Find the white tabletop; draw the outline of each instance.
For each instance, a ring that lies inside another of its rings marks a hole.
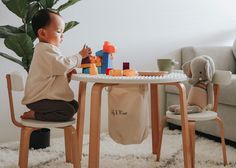
[[[132,84],[137,84],[156,83],[169,83],[186,81],[187,79],[186,75],[182,73],[178,72],[174,72],[163,76],[135,76],[131,77],[121,76],[109,76],[102,74],[95,75],[83,74],[73,74],[72,76],[72,80],[87,82],[102,83],[107,83]]]

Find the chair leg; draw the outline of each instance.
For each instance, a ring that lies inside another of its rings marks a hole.
[[[72,126],[70,126],[64,129],[67,129],[70,133],[70,138],[69,143],[71,147],[72,157],[73,167],[76,168],[80,168],[81,164],[80,166],[79,152],[78,147],[77,134],[75,128]]]
[[[223,154],[224,166],[226,166],[228,164],[227,159],[226,148],[225,144],[224,131],[224,126],[222,120],[218,117],[215,119],[219,125],[220,130],[221,142],[222,150]]]
[[[64,129],[64,133],[65,143],[65,148],[66,162],[71,163],[72,163],[72,149],[70,144],[71,142],[70,143],[71,135],[71,134],[68,129]]]
[[[85,101],[86,95],[86,82],[80,82],[79,87],[79,94],[78,92],[79,98],[78,97],[79,103],[79,111],[77,113],[77,125],[76,123],[77,136],[78,144],[79,156],[80,162],[82,158],[82,154],[83,138],[84,123],[85,109],[85,103],[86,99]]]
[[[159,136],[160,134],[160,138],[158,142],[157,157],[157,161],[160,161],[161,147],[162,143],[163,131],[166,121],[167,117],[165,116],[164,116],[161,121],[160,132]]]
[[[33,130],[35,130],[34,128],[26,127],[22,127],[21,130],[20,148],[19,151],[19,163],[18,163],[20,168],[27,168],[28,166],[28,160],[29,146],[30,136]]]
[[[191,146],[191,156],[192,164],[192,168],[195,168],[195,125],[196,125],[194,121],[190,121],[188,122],[189,124],[190,140]]]

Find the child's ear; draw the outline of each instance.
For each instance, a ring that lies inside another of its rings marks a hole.
[[[41,38],[45,38],[46,37],[46,33],[44,29],[42,28],[40,28],[37,33],[38,33],[38,37]]]

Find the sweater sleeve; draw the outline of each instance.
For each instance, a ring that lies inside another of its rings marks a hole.
[[[66,75],[64,74],[76,67],[79,67],[82,59],[80,54],[76,54],[71,56],[63,56],[57,47],[53,46],[51,48],[50,54],[49,54],[51,58],[52,68],[52,75]]]

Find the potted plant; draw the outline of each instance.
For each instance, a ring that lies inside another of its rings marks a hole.
[[[0,38],[4,38],[4,43],[7,48],[13,51],[17,55],[13,56],[0,51],[0,56],[12,61],[20,65],[28,72],[31,62],[33,56],[34,48],[34,41],[37,39],[32,29],[31,21],[35,13],[41,9],[46,8],[60,12],[65,9],[75,4],[81,0],[69,0],[65,3],[55,8],[55,6],[59,0],[2,0],[2,3],[12,12],[18,17],[20,17],[22,21],[22,25],[15,27],[10,25],[6,25],[0,26]],[[40,141],[45,143],[46,145],[35,144],[35,139],[38,139],[38,136],[45,136],[41,138],[49,138],[49,131],[45,131],[43,128],[42,130],[32,133],[31,138],[30,146],[36,148],[42,148],[43,146],[47,147],[49,144],[46,139]],[[77,21],[71,21],[66,23],[64,33],[79,24]]]

